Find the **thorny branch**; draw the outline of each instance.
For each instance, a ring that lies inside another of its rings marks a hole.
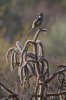
[[[8,88],[1,82],[0,81],[0,86],[7,92],[9,93],[8,98],[8,99],[11,98],[16,98],[14,99],[19,100],[18,94],[16,93],[12,90]]]
[[[28,81],[30,77],[31,78],[33,76],[37,77],[36,78],[36,85],[34,94],[32,95],[30,100],[39,100],[40,97],[40,100],[48,100],[47,97],[52,96],[66,95],[66,91],[65,84],[66,84],[65,80],[65,76],[64,72],[66,71],[66,66],[62,65],[60,65],[56,68],[60,68],[60,67],[62,68],[54,73],[55,74],[50,75],[49,70],[49,64],[47,60],[48,59],[45,59],[44,55],[44,51],[43,46],[40,40],[37,40],[38,36],[39,36],[40,32],[46,32],[46,29],[39,28],[36,33],[33,39],[34,40],[30,40],[26,41],[25,46],[24,44],[24,48],[19,41],[16,41],[16,47],[13,47],[9,49],[6,55],[6,57],[8,60],[10,55],[11,60],[10,58],[11,62],[11,66],[14,71],[15,67],[18,67],[20,80],[21,84],[22,85],[24,86],[25,85],[25,81]],[[57,91],[53,92],[52,93],[50,89],[49,91],[49,85],[50,81],[52,81],[57,75],[58,77],[57,81],[58,80],[60,84],[60,86]],[[1,83],[0,82],[0,86],[2,86],[7,92],[11,94],[9,97],[16,98],[16,100],[19,100],[18,96],[13,91],[6,87]],[[32,47],[32,49],[30,52],[30,47]],[[62,79],[60,78],[61,76],[62,74]],[[29,74],[30,72],[30,76]]]

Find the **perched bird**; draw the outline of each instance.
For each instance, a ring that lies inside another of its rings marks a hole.
[[[25,42],[28,36],[29,36],[33,29],[38,27],[39,29],[42,24],[44,16],[43,13],[39,13],[38,18],[37,18],[33,21],[31,30],[30,31],[25,39]]]

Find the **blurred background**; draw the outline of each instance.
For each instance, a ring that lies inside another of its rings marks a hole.
[[[6,59],[6,53],[9,48],[13,46],[15,46],[15,44],[17,40],[21,41],[22,44],[23,42],[23,41],[26,36],[31,28],[31,26],[33,21],[40,12],[44,13],[44,20],[43,27],[47,29],[47,31],[46,33],[42,33],[39,35],[39,39],[41,39],[42,43],[43,43],[45,55],[46,59],[48,59],[50,65],[51,71],[51,73],[53,69],[54,70],[57,65],[62,64],[66,64],[66,0],[0,0],[0,80],[6,84],[10,87],[11,87],[12,89],[14,83],[12,82],[13,84],[10,84],[9,81],[13,81],[13,77],[11,73],[10,72],[10,67],[7,63],[5,59]],[[3,92],[4,91],[0,90],[0,97],[3,97]],[[32,33],[28,38],[28,39],[32,39],[34,35]],[[12,76],[12,80],[10,80],[11,78]]]

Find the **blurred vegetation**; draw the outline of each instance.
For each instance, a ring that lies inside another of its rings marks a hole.
[[[39,39],[41,39],[44,46],[45,56],[48,60],[50,64],[51,67],[55,66],[59,64],[65,64],[66,58],[66,0],[0,0],[0,80],[4,81],[7,85],[7,83],[9,84],[8,80],[10,81],[11,78],[9,78],[13,76],[12,75],[9,70],[10,66],[7,63],[5,59],[6,53],[9,48],[15,45],[16,40],[23,42],[24,38],[29,31],[31,27],[31,25],[34,19],[38,14],[39,12],[43,12],[45,16],[44,21],[44,27],[47,28],[47,33],[44,33],[40,34]],[[33,35],[31,34],[30,38],[32,39]],[[15,74],[13,78],[11,81],[13,81],[15,76]],[[1,96],[3,93],[0,93],[0,99],[1,97]],[[11,86],[11,83],[10,86],[11,88],[13,84],[14,86],[14,82]],[[8,74],[9,76],[7,79]],[[7,76],[6,74],[7,71]],[[53,71],[53,68],[52,69]],[[0,91],[1,92],[1,89]]]

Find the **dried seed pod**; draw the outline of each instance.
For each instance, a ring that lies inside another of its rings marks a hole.
[[[16,45],[19,51],[21,52],[23,47],[22,46],[21,42],[17,41],[16,40]]]
[[[17,48],[13,47],[11,49],[10,47],[6,54],[6,61],[10,61],[8,59],[9,55],[13,52],[12,51],[14,52]]]
[[[11,71],[14,70],[14,52],[12,50],[11,59]]]

